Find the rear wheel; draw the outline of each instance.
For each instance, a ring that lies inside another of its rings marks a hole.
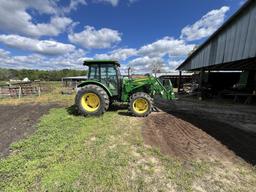
[[[129,111],[131,111],[133,115],[137,116],[138,117],[145,117],[149,115],[151,113],[153,105],[153,99],[147,94],[143,92],[140,92],[133,94],[130,99],[129,107]]]
[[[104,113],[109,107],[109,97],[107,94],[104,89],[96,85],[87,85],[80,90],[79,90],[76,96],[75,103],[80,113],[84,115],[100,115]]]

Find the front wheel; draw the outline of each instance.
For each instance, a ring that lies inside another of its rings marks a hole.
[[[147,94],[143,92],[137,92],[139,93],[135,93],[131,96],[129,106],[129,111],[131,111],[134,116],[140,117],[144,117],[148,116],[151,112],[153,107],[153,99]]]

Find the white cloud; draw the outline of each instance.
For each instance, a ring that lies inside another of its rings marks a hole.
[[[87,5],[87,2],[84,0],[70,0],[70,3],[68,7],[65,7],[61,10],[65,13],[68,13],[74,10],[77,10],[78,6],[81,5]]]
[[[176,39],[169,37],[165,37],[161,39],[150,44],[144,46],[137,50],[129,48],[123,49],[117,49],[109,53],[105,54],[96,54],[95,57],[97,59],[111,59],[121,61],[127,61],[131,57],[137,57],[137,58],[130,60],[127,65],[123,65],[121,69],[123,73],[127,73],[126,72],[129,66],[137,73],[150,73],[154,70],[159,70],[163,72],[167,71],[174,70],[177,65],[181,63],[181,57],[186,57],[189,52],[194,48],[195,44],[188,44],[183,40]],[[167,62],[165,58],[170,58],[168,59],[172,61]]]
[[[175,39],[171,37],[165,37],[152,43],[144,46],[140,48],[137,52],[138,57],[128,62],[128,66],[132,67],[133,71],[137,73],[152,73],[153,70],[158,71],[164,72],[173,71],[183,60],[180,58],[186,57],[188,54],[195,46],[194,44],[187,44],[184,40],[176,39]]]
[[[169,37],[164,37],[164,38],[150,44],[146,45],[139,49],[138,54],[151,57],[162,57],[166,55],[173,56],[183,55],[187,55],[194,47],[196,45],[192,44],[186,44],[185,41],[176,39]]]
[[[199,20],[192,25],[189,25],[182,29],[181,36],[181,38],[186,40],[189,41],[198,40],[209,36],[217,30],[223,23],[225,19],[225,15],[230,8],[226,6],[223,6],[222,8],[210,11]]]
[[[128,63],[129,66],[134,67],[144,67],[148,65],[157,64],[163,64],[163,59],[159,57],[149,58],[151,57],[146,56],[145,57],[141,57],[134,59]]]
[[[68,53],[67,53],[63,55],[57,57],[53,57],[49,59],[50,58],[45,58],[43,62],[46,66],[53,66],[59,69],[68,68],[80,69],[84,69],[85,68],[83,65],[84,60],[89,60],[93,58],[86,57],[86,53],[81,49],[79,49],[74,52]]]
[[[71,18],[56,16],[58,8],[54,1],[46,0],[22,0],[24,1],[16,0],[8,1],[4,0],[0,0],[0,21],[1,31],[11,33],[24,35],[29,36],[38,37],[46,35],[52,36],[56,36],[65,31],[65,30],[72,22]],[[34,22],[33,17],[26,11],[29,9],[36,10],[38,13],[43,14],[51,15],[52,17],[49,23],[38,23]]]
[[[0,49],[0,58],[5,58],[11,53],[2,49]]]
[[[51,40],[41,40],[33,39],[17,35],[0,35],[0,42],[5,44],[11,47],[17,48],[19,49],[26,50],[42,54],[49,55],[60,55],[65,53],[74,51],[76,47],[70,44],[66,44],[58,42]]]
[[[98,49],[105,48],[109,48],[115,44],[120,42],[121,40],[121,35],[118,31],[107,28],[104,28],[97,30],[94,27],[90,26],[85,26],[84,32],[69,34],[68,37],[71,43],[77,44],[85,48],[89,48],[87,49],[94,48]]]
[[[183,61],[184,63],[184,59],[179,59],[177,60],[171,60],[169,61],[167,66],[172,70],[177,68]]]
[[[185,40],[180,40],[169,37],[165,37],[150,44],[144,46],[137,50],[131,48],[121,49],[117,49],[106,54],[96,54],[95,57],[97,59],[111,59],[121,61],[127,61],[131,57],[137,57],[127,62],[127,65],[122,65],[121,69],[122,73],[127,73],[128,66],[129,68],[130,66],[135,73],[152,73],[152,70],[159,70],[162,72],[171,71],[175,69],[183,60],[179,58],[186,57],[189,52],[194,48],[195,44],[186,44]],[[166,58],[169,58],[170,61],[166,61]]]
[[[34,68],[42,63],[41,62],[41,61],[43,57],[39,55],[35,55],[21,56],[11,56],[11,54],[9,53],[2,58],[0,56],[0,67],[11,68],[17,69],[26,68]]]
[[[72,24],[72,20],[70,18],[64,17],[52,17],[50,23],[44,23],[38,24],[33,27],[32,25],[30,30],[29,28],[27,31],[28,36],[29,34],[33,36],[42,36],[47,35],[52,36],[56,36],[65,31],[69,25],[70,26]]]
[[[96,54],[95,57],[96,59],[109,60],[125,61],[126,60],[130,57],[133,56],[135,56],[137,53],[136,49],[127,48],[125,49],[117,49],[107,54]]]
[[[96,2],[102,2],[109,3],[113,6],[117,6],[119,2],[119,0],[93,0]]]
[[[183,59],[178,59],[176,60],[170,60],[166,63],[165,64],[163,68],[164,71],[166,72],[175,71],[178,66],[185,60]]]
[[[133,73],[136,74],[140,73],[138,74],[154,73],[154,71],[157,71],[162,73],[169,72],[177,70],[175,69],[185,60],[178,58],[173,58],[168,61],[161,57],[150,57],[146,56],[144,57],[139,57],[130,61],[127,65],[122,65],[121,68],[123,74],[126,74],[129,67],[131,67]]]
[[[152,73],[152,70],[156,69],[158,70],[162,70],[163,65],[164,67],[164,62],[163,58],[159,57],[155,57],[151,58],[151,57],[146,56],[144,57],[139,57],[130,61],[128,64],[129,68],[130,66],[132,70],[134,73]]]

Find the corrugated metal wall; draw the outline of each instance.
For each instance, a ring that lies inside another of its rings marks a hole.
[[[225,27],[200,50],[183,64],[179,69],[184,70],[191,70],[209,66],[219,64],[227,63],[239,60],[251,58],[256,57],[256,0],[255,0],[246,8]]]

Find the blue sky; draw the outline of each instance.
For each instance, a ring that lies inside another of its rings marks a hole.
[[[85,59],[114,59],[120,61],[123,71],[130,67],[137,72],[143,73],[150,72],[155,69],[165,72],[173,70],[182,62],[193,49],[204,41],[210,35],[245,2],[241,0],[11,0],[0,0],[0,67],[20,69],[25,68],[50,70],[67,68],[74,69],[82,69],[82,61]]]

